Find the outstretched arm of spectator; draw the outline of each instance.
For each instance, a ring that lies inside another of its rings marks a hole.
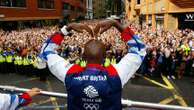
[[[40,93],[40,89],[36,88],[34,88],[29,91],[25,93],[19,95],[13,94],[14,95],[8,94],[0,94],[0,100],[1,98],[0,103],[0,110],[15,110],[17,108],[30,104],[32,101],[31,97],[32,97],[39,94]]]
[[[63,40],[64,36],[68,35],[71,30],[74,30],[79,32],[83,32],[83,30],[89,31],[90,34],[91,30],[87,25],[77,23],[73,23],[66,26],[64,26],[61,30],[61,32],[58,32],[49,37],[44,44],[41,50],[40,57],[42,59],[46,61],[50,70],[57,78],[63,82],[64,82],[66,74],[66,73],[70,68],[73,65],[71,64],[63,58],[58,55],[57,53],[57,49]]]

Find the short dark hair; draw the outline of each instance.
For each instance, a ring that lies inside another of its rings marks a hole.
[[[85,44],[84,49],[84,53],[83,55],[84,59],[89,60],[99,60],[97,61],[102,62],[105,56],[105,51],[106,51],[104,43],[98,40],[94,40],[94,39],[89,41]]]

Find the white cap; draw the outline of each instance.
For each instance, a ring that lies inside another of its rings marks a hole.
[[[62,31],[63,35],[68,35],[69,33],[66,28],[68,27],[66,25],[61,28],[61,33]]]
[[[106,19],[111,20],[116,20],[121,19],[119,17],[115,15],[112,15]]]
[[[42,69],[46,68],[46,64],[47,66],[46,61],[42,60],[39,56],[37,59],[36,65],[38,69]]]

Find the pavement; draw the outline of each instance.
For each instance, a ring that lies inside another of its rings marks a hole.
[[[123,89],[122,96],[125,99],[129,99],[133,101],[147,102],[152,103],[162,104],[166,104],[182,106],[187,106],[194,107],[194,83],[192,83],[192,78],[188,77],[183,77],[181,80],[177,79],[175,80],[166,78],[165,76],[157,77],[151,77],[139,76],[137,77],[132,79],[125,85]],[[37,87],[42,89],[42,90],[62,93],[66,93],[66,91],[63,83],[57,80],[54,76],[50,75],[49,76],[47,81],[40,81],[38,77],[33,76],[29,76],[18,74],[12,73],[14,74],[0,74],[0,85],[8,85],[25,88],[30,88]],[[33,103],[26,107],[19,109],[22,110],[66,110],[67,106],[66,101],[66,99],[53,97],[43,96],[40,95],[33,98]],[[130,110],[152,110],[150,109],[130,108]],[[11,92],[7,91],[0,90],[1,93],[9,93]]]

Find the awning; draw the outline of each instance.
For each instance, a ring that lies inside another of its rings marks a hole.
[[[170,0],[171,2],[178,6],[182,8],[194,8],[194,0]]]

